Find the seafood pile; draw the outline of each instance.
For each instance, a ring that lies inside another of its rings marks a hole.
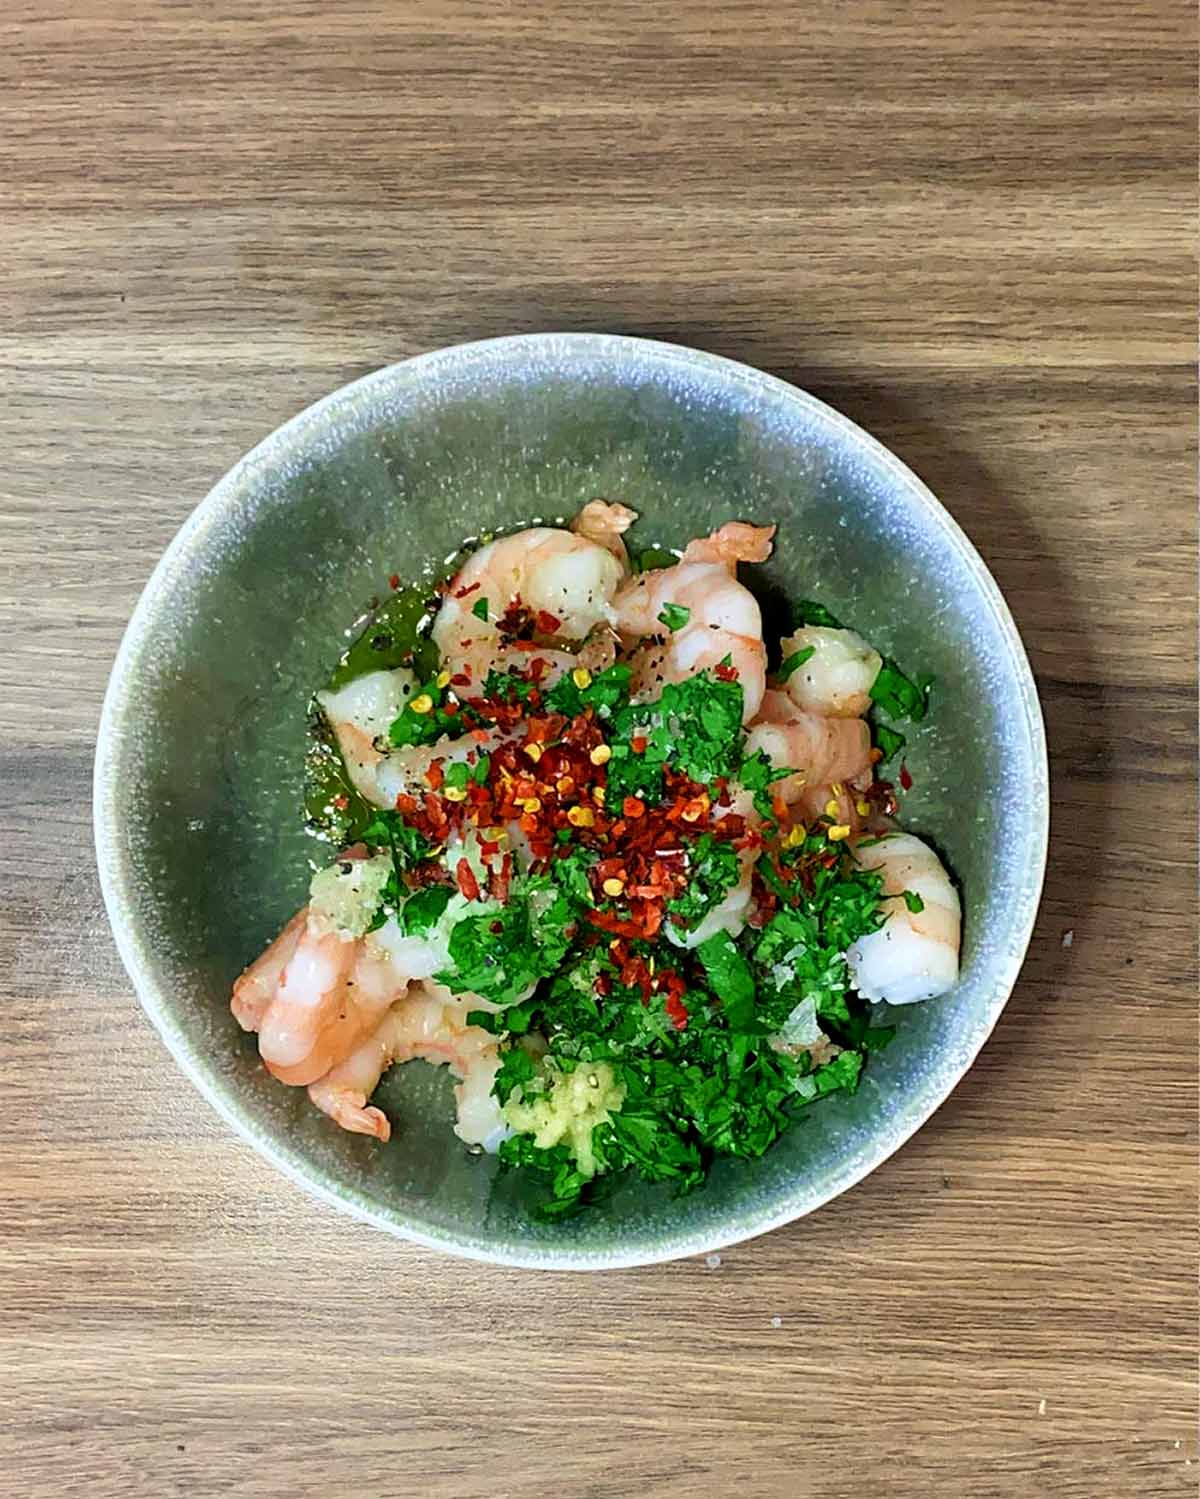
[[[315,819],[338,853],[312,877],[309,902],[233,986],[232,1011],[279,1082],[301,1088],[341,1128],[388,1141],[392,1124],[371,1096],[389,1066],[419,1059],[455,1074],[458,1137],[538,1183],[538,1213],[553,1218],[581,1210],[623,1171],[690,1191],[720,1154],[757,1157],[823,1095],[854,1091],[869,1060],[894,1034],[875,1004],[899,1006],[944,995],[957,981],[961,910],[955,886],[931,847],[897,826],[898,788],[883,772],[904,746],[897,722],[923,719],[929,690],[815,603],[797,604],[793,629],[769,655],[759,604],[740,571],[770,558],[775,527],[729,522],[676,555],[630,556],[631,509],[595,499],[567,527],[535,526],[477,547],[402,640],[373,623],[314,703],[324,779]]]

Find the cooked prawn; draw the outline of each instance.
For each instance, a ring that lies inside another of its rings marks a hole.
[[[737,562],[763,562],[770,554],[775,527],[756,527],[735,521],[690,544],[673,567],[646,572],[624,585],[614,600],[617,630],[627,648],[643,641],[630,658],[635,691],[642,699],[656,697],[663,683],[682,681],[729,660],[743,688],[743,719],[748,722],[758,711],[765,687],[766,654],[762,638],[762,616],[756,599],[736,578]],[[670,630],[660,618],[668,604],[688,612],[678,629]]]
[[[776,691],[765,692],[756,721],[750,726],[745,747],[747,756],[762,751],[774,767],[795,772],[774,784],[771,789],[787,805],[797,802],[808,788],[825,788],[836,782],[844,785],[870,781],[870,730],[863,719],[827,717],[799,709],[786,694]]]
[[[445,737],[430,745],[394,747],[387,736],[392,722],[400,715],[417,682],[414,674],[404,667],[364,674],[338,690],[319,692],[316,698],[336,738],[347,773],[357,792],[374,805],[394,809],[398,795],[419,793],[428,789],[427,773],[435,760],[450,764],[459,761],[476,762],[480,753],[487,753],[496,743],[495,733]]]
[[[563,647],[585,641],[597,630],[610,641],[611,602],[627,570],[627,562],[612,547],[622,528],[620,519],[606,515],[602,525],[595,510],[582,523],[589,533],[538,526],[493,541],[471,555],[450,583],[431,632],[448,670],[469,676],[473,684],[482,683],[490,669],[528,668],[532,654],[544,659],[553,675],[580,664],[578,656]],[[502,634],[501,625],[514,609],[525,612],[517,618],[513,635]],[[604,542],[591,539],[597,530],[603,530]]]
[[[247,967],[234,983],[231,1002],[232,1013],[243,1030],[256,1032],[260,1029],[264,1015],[276,995],[284,971],[294,955],[306,927],[308,914],[307,906],[295,915],[257,960]]]
[[[402,993],[408,981],[359,940],[348,940],[319,921],[305,908],[256,962],[235,982],[232,1009],[243,1029],[258,1030],[260,1054],[269,1071],[282,1082],[299,1086],[315,1080],[344,1058],[374,1029],[383,1011]]]
[[[834,717],[860,717],[870,706],[870,691],[882,666],[882,657],[856,631],[808,625],[780,641],[784,661],[794,654],[811,650],[811,656],[789,674],[785,685],[787,694],[801,710]]]
[[[624,534],[637,519],[637,512],[623,505],[596,499],[586,503],[570,525],[571,531],[607,549],[619,563],[624,575],[629,572],[629,557],[623,538]]]
[[[461,1081],[455,1091],[458,1119],[454,1130],[464,1142],[494,1152],[507,1131],[491,1091],[500,1060],[496,1040],[480,1028],[462,1022],[464,1009],[482,1007],[477,995],[461,995],[447,1004],[448,992],[436,985],[415,984],[409,992],[389,1008],[375,1030],[352,1054],[307,1088],[311,1101],[345,1130],[373,1135],[382,1142],[390,1138],[390,1122],[380,1109],[366,1103],[385,1071],[395,1063],[419,1058],[435,1065],[446,1064]]]
[[[845,955],[858,991],[865,998],[903,1005],[935,997],[949,990],[958,978],[961,916],[960,898],[939,858],[929,846],[911,834],[893,832],[877,841],[863,841],[854,848],[861,867],[883,874],[883,926],[853,943]],[[923,910],[911,912],[902,894],[908,891],[921,899]]]

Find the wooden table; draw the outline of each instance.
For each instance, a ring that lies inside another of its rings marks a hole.
[[[1159,1496],[1195,1493],[1194,736],[1191,16],[1168,0],[744,0],[259,4],[8,0],[0,17],[0,560],[5,631],[0,663],[0,967],[4,995],[0,1125],[0,1494],[19,1496],[408,1495],[439,1499],[862,1496]],[[122,627],[158,553],[213,480],[262,434],[331,387],[412,352],[478,336],[535,328],[620,329],[696,344],[764,367],[825,397],[891,444],[942,496],[992,565],[1022,627],[1043,694],[1053,761],[1055,821],[1045,902],[1025,971],[995,1037],[952,1099],[897,1157],[819,1215],[721,1257],[599,1277],[535,1277],[443,1259],[343,1219],[272,1174],[184,1085],[136,1006],[110,940],[93,870],[88,784],[100,696]]]

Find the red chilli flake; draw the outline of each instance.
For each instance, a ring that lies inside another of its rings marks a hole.
[[[538,630],[545,634],[552,635],[558,632],[562,624],[560,619],[548,611],[540,610],[536,612],[535,621]]]
[[[666,1014],[676,1029],[680,1031],[685,1030],[690,1016],[688,1011],[676,994],[672,993],[667,996],[664,1007]]]
[[[389,576],[388,582],[390,587],[394,590],[398,589],[400,585],[400,578],[398,574],[394,573]]]
[[[634,754],[643,754],[647,747],[648,743],[647,738],[640,736],[633,736],[630,741],[630,748]]]
[[[480,896],[480,889],[478,881],[467,860],[464,856],[457,863],[455,872],[457,884],[462,895],[469,901],[477,901]]]
[[[477,581],[456,591],[454,597],[460,600],[469,596],[480,588],[481,584]]]
[[[349,798],[343,794],[339,794],[333,797],[332,802],[333,807],[339,811],[343,811],[347,809],[349,805]]]
[[[716,678],[724,682],[731,682],[737,680],[739,675],[738,670],[733,666],[722,663],[717,665],[714,669],[714,674]]]
[[[444,782],[444,773],[441,761],[433,761],[426,772],[426,779],[432,790],[436,791],[440,789]]]
[[[900,785],[905,792],[912,788],[913,782],[912,775],[908,772],[906,764],[903,761],[900,768],[899,777]]]

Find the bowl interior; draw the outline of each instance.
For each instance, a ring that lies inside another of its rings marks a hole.
[[[1029,938],[1045,847],[1045,757],[1036,698],[1015,630],[985,569],[953,523],[904,467],[839,415],[782,383],[713,357],[625,338],[544,335],[469,346],[407,362],[340,391],[276,433],[219,484],[164,557],[132,622],[110,686],[97,763],[97,827],[102,874],[117,939],[148,1011],[186,1071],[224,1113],[286,1171],[386,1227],[464,1253],[535,1265],[621,1265],[698,1251],[754,1233],[819,1205],[877,1164],[931,1113],[970,1062],[1005,1001]],[[785,598],[817,598],[907,667],[936,674],[932,716],[911,738],[905,824],[935,842],[961,885],[965,915],[962,983],[949,998],[899,1012],[899,1038],[872,1065],[857,1096],[824,1102],[760,1162],[719,1165],[704,1190],[680,1201],[661,1190],[631,1185],[571,1223],[543,1227],[528,1218],[515,1180],[465,1150],[451,1133],[450,1079],[416,1063],[386,1079],[383,1100],[396,1125],[389,1147],[344,1133],[265,1073],[227,1008],[231,981],[303,901],[313,844],[299,822],[306,700],[329,673],[356,617],[394,571],[407,580],[440,565],[468,535],[537,518],[566,517],[595,495],[623,500],[641,513],[636,537],[675,546],[731,517],[779,524],[777,549],[760,580],[769,611]]]

